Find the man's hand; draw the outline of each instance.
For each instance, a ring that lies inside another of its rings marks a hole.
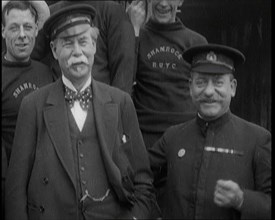
[[[141,27],[144,23],[146,18],[146,2],[143,0],[142,1],[138,0],[134,0],[126,9],[126,13],[127,13],[130,19],[135,31],[135,36],[138,37],[139,35],[139,31]]]
[[[240,188],[238,184],[230,180],[218,180],[216,184],[216,185],[214,193],[214,203],[222,207],[232,207],[238,210],[240,210],[241,206],[242,206],[244,197],[243,196],[243,192]]]

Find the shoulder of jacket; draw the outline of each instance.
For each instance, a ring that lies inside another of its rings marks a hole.
[[[270,132],[265,128],[255,123],[251,122],[239,117],[239,116],[232,114],[232,119],[236,124],[236,126],[241,127],[239,128],[245,132],[251,133],[251,135],[255,135],[263,133],[270,134]]]

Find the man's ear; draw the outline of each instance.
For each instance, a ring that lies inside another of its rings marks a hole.
[[[180,0],[178,8],[179,7],[181,7],[184,1],[185,0]]]
[[[2,23],[2,38],[5,39],[5,27]]]
[[[191,98],[192,96],[192,91],[191,87],[192,83],[192,78],[190,76],[189,81],[189,91]]]
[[[189,88],[191,86],[192,82],[192,78],[189,78]]]
[[[231,89],[231,97],[235,97],[237,85],[237,81],[234,77],[234,79],[232,79],[230,83]]]
[[[92,39],[93,43],[92,41],[94,54],[96,53],[96,51],[97,45],[96,47],[97,43],[96,45],[96,39],[95,41],[93,40]]]
[[[57,50],[56,46],[56,42],[52,41],[50,43],[50,48],[51,46],[52,53],[55,59],[58,60],[58,58],[56,50]]]
[[[38,33],[38,25],[36,23],[35,32],[35,37],[37,37]]]
[[[99,29],[95,27],[91,27],[90,30],[90,35],[92,39],[93,52],[96,53],[97,41],[99,34]]]

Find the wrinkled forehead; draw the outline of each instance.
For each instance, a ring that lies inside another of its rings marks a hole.
[[[191,71],[191,77],[194,78],[210,78],[208,79],[213,78],[221,78],[232,75],[229,73],[215,73],[203,72]]]
[[[178,5],[179,4],[185,0],[164,0],[166,1],[160,0],[152,0],[148,2],[152,2],[154,4],[165,2],[168,4]]]
[[[12,8],[9,12],[4,14],[5,22],[6,24],[12,22],[17,22],[15,21],[22,23],[22,22],[26,22],[35,23],[35,18],[34,16],[29,9],[24,10],[15,8]]]

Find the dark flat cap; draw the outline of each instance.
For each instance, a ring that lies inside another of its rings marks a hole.
[[[183,59],[187,61],[187,62],[191,64],[191,71],[220,74],[234,73],[235,67],[245,62],[245,56],[238,50],[234,48],[228,46],[216,44],[206,44],[192,47],[187,50],[183,53]]]
[[[89,4],[86,4],[82,2],[72,1],[60,1],[51,6],[54,7],[54,11],[45,23],[43,28],[48,37],[52,39],[56,38],[58,34],[67,29],[73,26],[86,23],[91,25],[93,24],[93,20],[96,14],[96,9]]]

